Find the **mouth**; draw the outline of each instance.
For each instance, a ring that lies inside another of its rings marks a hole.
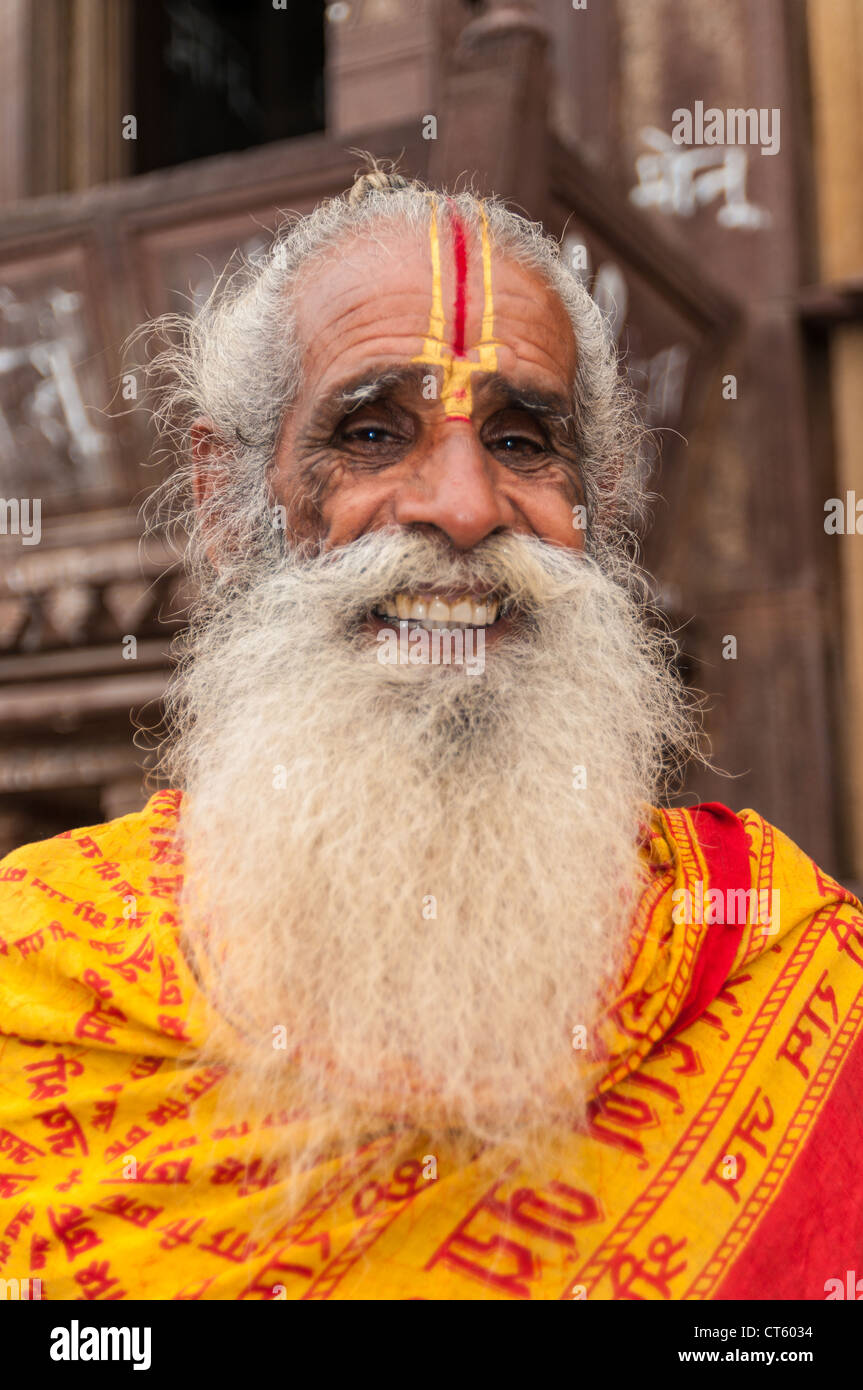
[[[374,608],[371,617],[379,623],[395,626],[404,621],[430,630],[443,628],[452,629],[484,629],[488,634],[497,630],[506,619],[512,604],[489,594],[464,593],[458,594],[431,592],[410,593],[403,591],[392,595]]]

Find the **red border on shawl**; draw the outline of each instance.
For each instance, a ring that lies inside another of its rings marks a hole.
[[[858,1034],[832,1088],[787,1176],[749,1240],[741,1247],[711,1298],[718,1300],[827,1300],[826,1280],[838,1277],[845,1286],[849,1269],[855,1271],[855,1281],[863,1278],[863,1189],[860,1182],[860,1152],[863,1139],[860,1098],[863,1081],[863,1034]]]
[[[727,895],[729,891],[740,890],[749,891],[751,884],[749,846],[744,826],[737,815],[722,803],[702,803],[690,809],[697,839],[707,866],[709,889],[717,888]],[[708,926],[705,939],[693,968],[693,979],[679,1015],[668,1035],[673,1036],[698,1018],[715,998],[726,982],[742,935],[743,926],[714,923]]]

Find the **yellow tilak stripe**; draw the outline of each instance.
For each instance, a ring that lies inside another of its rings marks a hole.
[[[432,268],[432,299],[427,336],[424,341],[422,354],[413,360],[418,361],[445,362],[443,336],[445,324],[442,299],[442,283],[436,199],[432,198],[432,208],[430,226],[430,244]]]
[[[470,416],[472,409],[471,375],[473,371],[480,369],[478,364],[463,358],[455,358],[451,355],[444,363],[444,378],[441,390],[441,398],[446,416]]]
[[[496,344],[494,340],[494,307],[492,285],[491,250],[485,208],[481,205],[482,231],[481,229],[484,300],[484,305],[479,352],[479,358],[483,369],[492,371],[497,369]]]
[[[442,282],[436,200],[432,206],[430,229],[431,257],[432,261],[432,302],[428,333],[429,337],[442,345],[444,330],[444,318],[442,298]]]

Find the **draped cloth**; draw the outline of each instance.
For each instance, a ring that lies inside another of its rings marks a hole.
[[[206,960],[180,938],[178,900],[184,864],[177,829],[181,793],[160,792],[138,813],[19,849],[0,863],[0,1278],[38,1280],[47,1299],[393,1299],[822,1299],[863,1265],[863,1105],[863,912],[858,901],[758,814],[712,805],[651,812],[642,847],[650,877],[634,918],[623,981],[603,1020],[601,1060],[592,1061],[589,1122],[573,1128],[553,1175],[482,1152],[457,1155],[383,1126],[325,1155],[307,1175],[301,1194],[263,1139],[303,1123],[284,1097],[268,1111],[215,1122],[223,1071],[194,1058],[219,1002],[209,988]]]

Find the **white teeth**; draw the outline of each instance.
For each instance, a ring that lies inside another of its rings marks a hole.
[[[404,620],[424,621],[439,624],[453,623],[478,627],[489,626],[496,621],[500,605],[497,600],[491,599],[480,602],[465,594],[449,603],[438,597],[434,597],[429,601],[418,598],[408,593],[400,592],[383,603],[379,611],[389,618]]]
[[[452,620],[451,606],[439,599],[436,598],[430,603],[427,616],[429,621],[440,622],[444,623]]]
[[[474,603],[468,598],[464,598],[450,604],[449,609],[449,617],[451,621],[472,624],[474,621]]]

